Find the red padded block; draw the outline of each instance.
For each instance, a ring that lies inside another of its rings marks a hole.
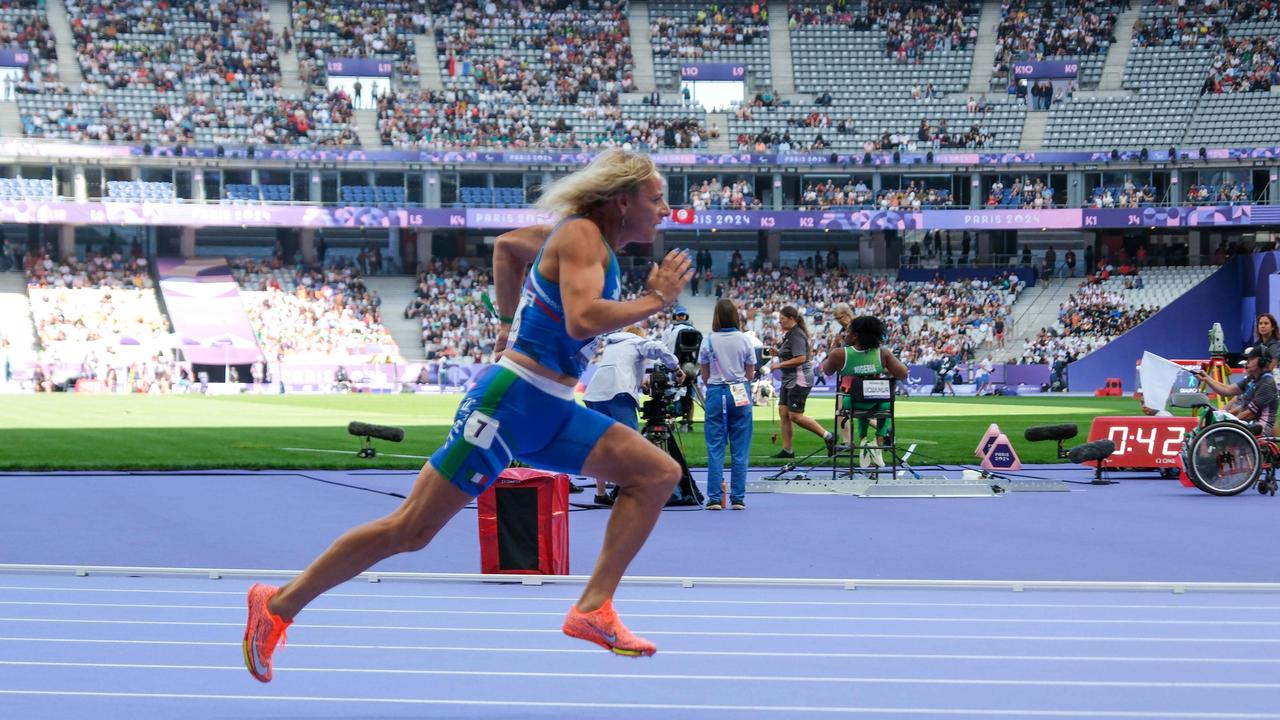
[[[568,511],[569,479],[567,475],[530,468],[509,468],[477,499],[479,534],[481,550],[481,572],[488,574],[530,574],[565,575],[569,573]]]

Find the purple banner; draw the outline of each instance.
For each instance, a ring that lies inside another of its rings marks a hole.
[[[0,222],[48,224],[108,224],[142,226],[244,227],[288,227],[311,228],[340,227],[378,227],[441,228],[466,226],[466,213],[461,210],[413,208],[391,208],[352,206],[328,207],[293,205],[229,205],[186,203],[79,203],[62,201],[0,201]]]
[[[327,73],[332,76],[392,77],[393,72],[393,61],[386,59],[363,58],[332,57],[327,59],[326,64]]]
[[[1116,209],[964,209],[911,212],[876,210],[818,211],[742,211],[710,210],[694,212],[687,222],[665,219],[660,229],[673,232],[694,230],[743,231],[778,230],[847,231],[993,229],[1094,229],[1135,227],[1236,226],[1280,224],[1280,208],[1242,205],[1170,208]],[[228,205],[185,203],[77,203],[62,201],[0,201],[0,222],[43,224],[219,227],[372,228],[447,228],[508,229],[553,220],[549,214],[532,208],[504,209],[480,208],[455,209],[395,208],[353,206],[323,207],[304,205]]]
[[[923,211],[923,229],[1077,229],[1081,227],[1081,209],[1008,209],[992,208],[988,209],[944,210]]]
[[[29,50],[18,48],[0,48],[0,67],[26,67],[30,64],[31,58]]]
[[[1077,77],[1079,70],[1079,62],[1075,60],[1055,60],[1051,61],[1015,61],[1013,68],[1014,79],[1026,79],[1030,80],[1043,79],[1067,79]]]
[[[1110,151],[984,153],[967,152],[899,153],[886,152],[845,154],[834,153],[740,154],[717,155],[693,152],[655,152],[650,155],[659,166],[762,166],[781,165],[804,166],[899,166],[905,170],[913,166],[928,166],[930,170],[943,171],[952,166],[1010,166],[1033,164],[1105,165],[1114,162],[1168,162],[1172,158],[1168,148],[1148,148],[1145,159],[1141,150],[1119,150],[1113,159]],[[295,147],[255,147],[251,158],[247,147],[223,146],[221,155],[215,147],[188,147],[152,146],[150,156],[289,162],[329,162],[449,164],[470,165],[586,165],[594,156],[593,152],[548,150],[542,151],[417,151],[342,149],[319,149]],[[100,158],[141,157],[149,155],[143,147],[66,142],[24,138],[0,141],[0,156],[13,157]],[[1206,148],[1204,159],[1234,161],[1280,159],[1280,146],[1244,148]],[[1199,160],[1199,147],[1175,149],[1176,160]]]
[[[218,365],[251,363],[262,358],[253,328],[241,302],[238,286],[223,258],[157,258],[157,270],[166,307],[177,335],[192,342],[181,347],[188,361],[201,364]]]
[[[1244,205],[1231,206],[1183,207],[1154,207],[1130,209],[1083,209],[1083,228],[1160,227],[1219,226],[1255,224],[1253,216],[1255,207]],[[1268,212],[1266,217],[1258,218],[1256,224],[1264,224],[1278,220]],[[1271,208],[1257,208],[1257,210],[1271,210]]]
[[[680,69],[680,79],[686,81],[744,81],[746,76],[746,67],[742,64],[716,63],[683,64]]]

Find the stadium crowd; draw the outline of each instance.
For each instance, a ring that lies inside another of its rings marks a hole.
[[[263,0],[223,0],[213,3],[186,0],[120,5],[68,0],[66,7],[80,64],[86,81],[110,89],[145,85],[160,91],[218,87],[242,91],[274,89],[279,83],[280,71],[276,44]]]
[[[805,25],[841,25],[857,30],[881,29],[885,34],[885,53],[900,63],[920,63],[927,52],[939,49],[951,50],[962,49],[976,41],[978,27],[965,16],[966,3],[959,0],[945,0],[941,2],[909,2],[901,0],[874,0],[870,2],[855,2],[851,0],[835,0],[827,3],[817,4],[793,2],[789,4],[788,21],[790,27]]]
[[[654,57],[672,57],[684,60],[699,60],[706,56],[715,54],[725,47],[744,46],[757,42],[768,42],[768,11],[766,2],[753,2],[748,5],[721,4],[717,3],[706,5],[693,4],[680,16],[659,15],[650,19],[650,37]]]
[[[31,53],[30,61],[17,84],[7,80],[4,90],[6,99],[12,99],[15,89],[31,85],[34,81],[57,83],[57,60],[56,39],[43,10],[43,3],[35,0],[3,0],[0,4],[0,47],[23,48]]]
[[[764,262],[730,280],[726,295],[746,308],[747,321],[767,346],[780,341],[779,328],[771,319],[778,307],[791,304],[820,325],[836,303],[848,302],[856,315],[869,314],[879,317],[886,324],[888,344],[903,362],[923,364],[939,363],[945,359],[957,362],[972,360],[981,344],[993,339],[997,318],[1007,323],[1013,301],[1024,285],[1013,272],[990,280],[943,281],[940,276],[926,283],[898,283],[886,277],[849,273],[841,266],[827,267],[821,254],[795,265],[775,268]]]
[[[691,118],[626,118],[619,106],[585,106],[577,110],[577,117],[538,112],[522,95],[500,90],[447,89],[443,92],[427,90],[408,92],[390,91],[379,97],[377,129],[383,144],[408,149],[440,149],[464,147],[534,148],[602,148],[626,145],[643,150],[703,147],[706,134],[699,120]],[[582,127],[584,120],[604,121],[602,125]]]
[[[722,183],[718,177],[703,182],[690,190],[689,203],[695,210],[722,209],[744,210],[762,208],[762,203],[756,195],[751,180],[743,179]]]
[[[1001,5],[1002,16],[996,30],[997,49],[993,67],[994,77],[1008,80],[1014,60],[1066,57],[1078,58],[1105,52],[1105,43],[1113,42],[1117,12],[1128,0],[1085,0],[1078,2],[1065,2],[1057,1],[1038,3],[1027,0],[1008,0]]]
[[[427,266],[419,270],[414,298],[404,310],[404,318],[421,318],[423,347],[428,361],[436,360],[479,363],[492,361],[492,353],[497,340],[498,322],[483,301],[492,281],[490,269],[474,266],[463,260],[434,258]]]
[[[275,262],[238,257],[229,263],[240,288],[246,311],[255,330],[259,346],[266,357],[288,359],[307,358],[321,360],[336,358],[348,359],[397,357],[395,344],[380,318],[380,298],[366,287],[358,268],[338,257],[327,267],[318,266],[286,268]]]

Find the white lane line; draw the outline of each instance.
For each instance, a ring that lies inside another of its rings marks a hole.
[[[1175,720],[1280,720],[1280,713],[1130,711],[1108,710],[1050,710],[1040,709],[873,707],[716,705],[698,705],[663,703],[558,702],[519,700],[449,700],[418,698],[365,698],[330,696],[314,696],[218,695],[214,694],[23,690],[0,690],[0,695],[159,699],[335,703],[389,705],[433,705],[487,707],[529,707],[578,709],[657,710],[688,710],[742,713],[783,713],[793,718],[798,713],[876,715],[973,716],[990,717],[1149,718]]]
[[[1118,604],[1110,603],[1052,603],[880,601],[772,600],[664,598],[619,598],[621,604],[725,605],[867,607],[1011,608],[1163,610],[1246,611],[1270,611],[1280,609],[1280,597],[1274,605]],[[431,595],[380,593],[351,593],[329,592],[323,598],[441,600],[513,602],[518,603],[539,602],[574,603],[579,597],[547,597],[532,595],[506,597],[482,595]],[[81,593],[131,593],[148,595],[169,594],[182,595],[243,597],[246,591],[168,590],[162,589],[84,588],[29,586],[0,586],[0,590]],[[537,588],[521,586],[520,591],[536,592]],[[871,588],[867,592],[884,592],[879,589]]]
[[[1107,655],[1100,656],[1001,654],[917,653],[870,653],[810,651],[789,652],[765,651],[733,651],[663,650],[664,655],[736,657],[812,657],[858,659],[906,659],[929,660],[1078,662],[1165,663],[1244,664],[1280,664],[1280,659],[1262,658],[1146,656],[1129,656]],[[575,648],[569,649],[552,648],[548,649],[504,648],[458,646],[376,646],[333,644],[308,644],[290,643],[290,646],[317,648],[467,652],[488,653],[565,652],[574,653],[589,652],[598,654],[600,650]],[[184,645],[193,643],[176,642]]]
[[[928,640],[1009,641],[1054,642],[1052,641],[1133,643],[1138,642],[1216,644],[1275,644],[1280,640],[1236,639],[1220,639],[1121,637],[998,636],[966,635],[914,635],[869,633],[852,635],[854,639],[873,640]],[[477,646],[406,645],[331,643],[307,643],[290,642],[289,647],[367,650],[443,651],[502,652],[571,652],[563,649]],[[0,642],[25,643],[109,644],[203,646],[241,645],[237,642],[229,643],[199,640],[165,640],[26,637],[0,637]],[[816,652],[743,652],[739,654],[768,656],[779,655],[793,656],[824,655]],[[845,657],[845,653],[829,653],[835,657]],[[688,650],[682,654],[706,654]],[[599,652],[594,650],[584,650],[580,652]],[[682,651],[663,651],[668,654]]]
[[[561,634],[561,630],[550,628],[496,628],[441,626],[409,626],[309,624],[306,629],[328,630],[464,633],[527,634]],[[641,629],[637,632],[644,635],[680,637],[710,637],[856,639],[863,636],[855,633],[742,632],[726,631],[672,631]],[[233,622],[160,621],[69,619],[13,618],[0,617],[0,621],[40,624],[89,624],[197,627],[223,627],[244,628],[243,623]],[[1262,659],[1255,662],[1268,663],[1280,663],[1280,659]],[[1173,661],[1195,661],[1196,657]],[[864,655],[850,655],[855,658]]]
[[[1021,679],[981,678],[926,678],[862,676],[840,677],[826,676],[698,675],[686,673],[619,673],[527,671],[504,669],[501,676],[547,679],[646,680],[713,682],[758,682],[781,683],[924,685],[1085,687],[1110,688],[1280,689],[1280,683],[1246,682],[1143,681]],[[146,670],[189,670],[245,672],[244,666],[143,663],[109,663],[0,660],[0,666]],[[455,670],[313,667],[287,667],[280,673],[320,673],[493,678],[493,670]]]
[[[1201,625],[1216,626],[1280,626],[1280,620],[1212,620],[1144,619],[1042,618],[891,616],[868,615],[848,616],[808,615],[700,615],[681,613],[679,619],[715,621],[735,620],[770,621],[879,622],[980,623],[1047,624],[1071,624],[1171,625],[1178,626]],[[564,617],[562,612],[432,609],[381,609],[313,607],[307,609],[307,613],[341,613],[366,614],[484,616],[521,617]],[[226,606],[206,605],[130,603],[93,603],[33,601],[0,601],[0,606],[200,610],[231,610],[243,612],[245,607],[239,605]],[[628,612],[627,618],[653,618],[670,619],[677,617],[669,613],[640,613]]]

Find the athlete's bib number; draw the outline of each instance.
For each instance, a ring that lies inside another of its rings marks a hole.
[[[479,411],[473,411],[468,417],[463,430],[463,437],[468,443],[480,448],[489,449],[497,433],[499,426],[499,422]]]
[[[741,407],[749,405],[751,400],[744,383],[731,383],[729,386],[731,395],[736,406]]]

